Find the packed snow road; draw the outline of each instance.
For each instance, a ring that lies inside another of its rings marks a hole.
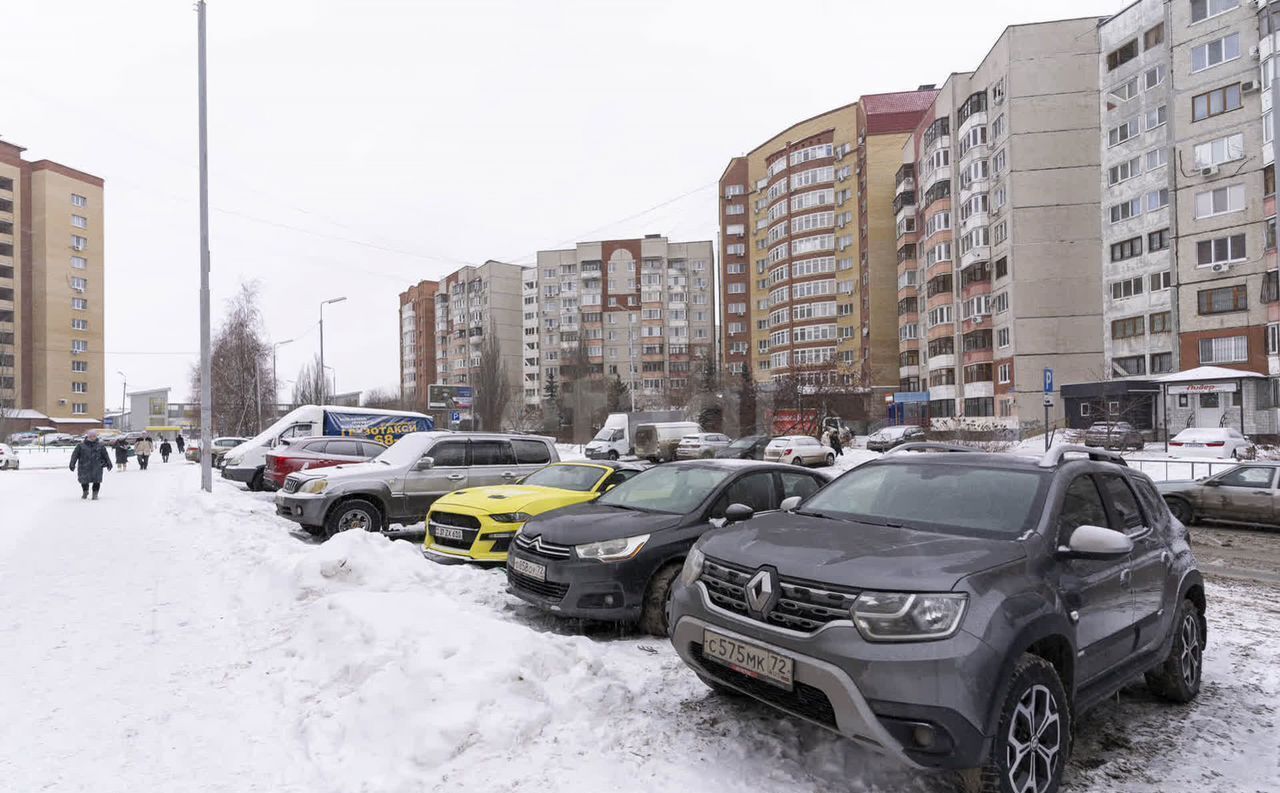
[[[355,533],[321,544],[300,538],[272,514],[271,500],[217,481],[213,495],[199,493],[197,467],[176,461],[107,476],[101,502],[81,501],[74,477],[63,468],[0,474],[0,790],[108,793],[151,791],[520,791],[742,789],[769,791],[940,791],[947,785],[888,766],[851,743],[750,702],[727,701],[710,694],[663,641],[560,623],[532,611],[507,594],[501,571],[435,565],[422,559],[415,544]],[[1280,753],[1276,749],[1280,672],[1280,591],[1253,583],[1211,583],[1210,642],[1201,698],[1189,708],[1156,703],[1138,683],[1082,720],[1067,791],[1259,791],[1280,789]]]

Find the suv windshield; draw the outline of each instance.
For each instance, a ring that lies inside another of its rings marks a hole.
[[[952,533],[982,535],[1017,535],[1029,529],[1037,518],[1047,480],[1041,473],[1000,468],[982,468],[949,464],[910,463],[906,464],[875,464],[861,467],[837,479],[803,504],[801,513],[815,513],[876,524],[914,527]]]
[[[416,462],[422,455],[428,440],[423,434],[411,433],[402,437],[374,459],[380,462],[396,467],[410,465]]]
[[[648,470],[623,483],[600,498],[596,503],[626,508],[682,514],[687,513],[701,503],[733,472],[728,470],[697,466],[676,466],[668,465]]]
[[[582,492],[590,491],[596,482],[605,474],[600,467],[579,465],[550,465],[530,475],[523,480],[523,484],[529,485],[563,489]]]

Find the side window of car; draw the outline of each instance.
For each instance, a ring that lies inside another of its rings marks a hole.
[[[510,442],[505,440],[484,440],[471,442],[471,466],[489,466],[514,465],[515,461]]]
[[[523,439],[518,439],[511,441],[517,463],[522,465],[531,464],[546,464],[552,460],[547,446],[543,441]]]
[[[302,451],[319,454],[324,454],[328,447],[330,441],[326,440],[317,440],[306,444],[301,447]]]
[[[1232,470],[1219,477],[1217,481],[1224,486],[1270,489],[1274,473],[1272,467],[1258,466],[1243,466]]]
[[[1084,525],[1090,525],[1104,527],[1108,526],[1108,517],[1099,492],[1092,478],[1088,476],[1080,476],[1071,482],[1064,495],[1058,522],[1059,540],[1060,544],[1066,544],[1077,527]]]
[[[780,474],[782,486],[782,498],[786,499],[795,496],[805,498],[817,491],[821,486],[817,478],[810,474],[802,472],[784,472]]]
[[[748,474],[740,477],[732,483],[717,501],[712,513],[712,517],[722,517],[728,507],[733,504],[744,504],[757,512],[778,509],[778,501],[775,497],[772,473],[766,471]]]
[[[433,458],[435,467],[462,467],[466,465],[467,442],[463,441],[443,441],[436,444],[429,450],[428,455]]]
[[[1132,490],[1124,477],[1116,474],[1103,474],[1098,477],[1102,489],[1109,497],[1119,525],[1112,525],[1114,529],[1128,533],[1132,533],[1145,527],[1144,515]]]
[[[362,442],[363,455],[371,458],[376,457],[386,450],[385,447],[375,443],[367,442]]]
[[[291,426],[281,433],[280,438],[306,437],[312,434],[312,426],[309,424],[298,424]]]
[[[617,470],[606,479],[602,486],[602,489],[617,485],[626,481],[636,475],[639,471],[627,470]]]
[[[330,455],[351,456],[360,456],[359,447],[357,441],[342,440],[340,441],[330,441],[326,448],[325,453]]]

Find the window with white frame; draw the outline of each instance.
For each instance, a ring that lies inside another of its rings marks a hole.
[[[81,298],[71,298],[72,308],[75,310],[87,310],[87,299]]]
[[[1195,23],[1225,13],[1238,7],[1241,0],[1191,0],[1191,23]]]
[[[996,332],[996,346],[999,348],[1005,348],[1009,347],[1011,343],[1010,338],[1010,328],[999,328]]]
[[[1268,355],[1280,355],[1280,323],[1271,323],[1266,326],[1266,342]]]
[[[1142,213],[1142,200],[1139,198],[1134,198],[1127,201],[1109,207],[1109,212],[1110,222],[1114,224],[1132,218]]]
[[[1243,184],[1225,186],[1201,192],[1196,193],[1194,197],[1195,217],[1199,219],[1240,211],[1245,208],[1245,189]]]
[[[89,371],[88,361],[78,360],[73,360],[71,363],[71,371],[81,373]]]
[[[953,308],[949,305],[943,305],[929,311],[927,317],[928,325],[932,327],[953,322]]]
[[[1144,197],[1145,199],[1146,211],[1149,212],[1156,211],[1168,205],[1169,201],[1169,192],[1168,188],[1162,188],[1148,192]]]
[[[1143,117],[1143,125],[1144,131],[1149,131],[1166,123],[1167,117],[1167,108],[1164,104],[1147,111]]]
[[[71,279],[71,286],[73,290],[83,292],[87,290],[87,279],[73,276]]]
[[[72,392],[79,394],[88,394],[88,386],[87,382],[79,381],[72,381]]]
[[[994,140],[1002,136],[1006,130],[1006,122],[1005,117],[1002,113],[991,123],[991,139]]]
[[[1169,289],[1171,286],[1171,270],[1164,270],[1164,271],[1153,273],[1149,276],[1150,286],[1150,291],[1154,292]]]
[[[947,230],[951,228],[951,216],[950,212],[939,212],[929,217],[926,221],[926,239],[939,231]]]
[[[87,261],[85,257],[73,255],[71,258],[71,266],[75,269],[87,269]]]
[[[72,193],[70,197],[72,206],[79,207],[87,207],[87,198],[82,195]]]
[[[72,226],[78,228],[83,229],[87,229],[87,220],[84,216],[73,214],[71,217]]]
[[[1007,240],[1008,236],[1008,227],[1006,221],[1001,221],[992,227],[992,240],[994,244],[999,244]]]
[[[73,330],[86,331],[88,330],[88,319],[83,319],[73,318],[71,322]]]
[[[740,236],[745,234],[745,226],[742,224],[730,224],[726,226],[725,234],[732,236]]]
[[[1150,90],[1158,86],[1164,81],[1166,73],[1166,67],[1163,65],[1157,65],[1143,73],[1142,78],[1142,84],[1143,90]]]
[[[745,255],[746,251],[746,244],[738,243],[726,246],[726,251],[728,255]]]
[[[72,340],[71,345],[71,349],[73,353],[84,353],[88,351],[88,344],[87,340]]]
[[[789,157],[790,161],[790,165],[797,165],[812,160],[833,157],[833,145],[829,143],[807,147],[790,153]]]
[[[791,185],[793,190],[825,182],[834,182],[834,168],[830,166],[827,167],[817,168],[791,175]]]
[[[1001,209],[1007,204],[1007,190],[1006,186],[1002,185],[992,192],[992,206],[996,211]]]
[[[1198,241],[1197,246],[1197,267],[1208,267],[1217,264],[1240,262],[1246,260],[1246,235],[1242,233],[1214,239]]]
[[[1144,156],[1145,164],[1145,170],[1149,172],[1167,165],[1168,150],[1164,148],[1158,148],[1146,152]]]
[[[88,407],[87,403],[75,402],[72,405],[72,411],[73,415],[84,415],[88,413]]]
[[[1108,146],[1115,146],[1125,142],[1133,138],[1139,134],[1138,123],[1136,118],[1130,119],[1112,128],[1108,132]]]
[[[900,325],[899,332],[900,341],[914,340],[918,338],[918,325],[914,324]]]
[[[1007,384],[1011,382],[1012,367],[1012,363],[1002,363],[997,368],[997,382],[1001,384]]]
[[[1001,292],[992,296],[991,303],[991,309],[992,313],[997,314],[1007,311],[1009,307],[1009,297],[1008,292]]]
[[[1244,138],[1243,133],[1237,133],[1196,145],[1194,149],[1194,163],[1196,168],[1204,168],[1238,160],[1244,159]]]
[[[1144,285],[1142,277],[1135,277],[1113,282],[1111,285],[1111,292],[1113,301],[1132,297],[1142,294]]]
[[[1191,69],[1192,73],[1205,70],[1240,57],[1240,34],[1236,32],[1192,48],[1191,53]]]
[[[791,211],[800,211],[817,206],[834,204],[834,189],[822,189],[808,192],[794,196],[790,200]],[[782,204],[785,210],[786,205]]]
[[[793,278],[826,273],[833,273],[836,269],[835,257],[821,257],[794,262],[791,266],[790,271]],[[787,271],[785,267],[779,269],[784,279]]]
[[[1138,77],[1133,77],[1111,89],[1109,93],[1109,97],[1118,103],[1125,103],[1139,94]],[[1115,109],[1113,106],[1108,109]]]
[[[791,255],[795,256],[819,250],[829,250],[834,248],[835,242],[834,235],[818,235],[797,239],[792,241],[791,246]],[[772,250],[770,253],[772,259]]]
[[[793,218],[791,222],[791,230],[793,234],[801,233],[815,229],[832,227],[834,223],[834,213],[830,212],[818,212],[799,216]]]
[[[1118,164],[1108,169],[1108,184],[1112,186],[1137,176],[1142,172],[1141,164],[1142,158],[1139,156]]]
[[[71,237],[71,247],[77,251],[83,251],[87,249],[87,237],[72,234]]]
[[[926,266],[929,267],[939,262],[952,260],[952,253],[951,242],[944,242],[930,248],[926,253]]]
[[[1201,339],[1199,343],[1199,361],[1202,365],[1211,364],[1244,362],[1248,360],[1248,353],[1247,336],[1235,336]]]

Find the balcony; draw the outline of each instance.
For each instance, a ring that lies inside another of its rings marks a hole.
[[[948,178],[940,181],[935,181],[925,193],[920,208],[926,211],[934,201],[951,196],[951,186],[948,173]],[[949,171],[949,169],[945,168],[937,171]]]
[[[971,266],[990,259],[990,245],[979,245],[973,247],[961,254],[959,263],[962,270]]]
[[[899,214],[905,208],[914,206],[916,196],[914,190],[908,190],[897,194],[893,202],[893,208],[895,215]]]

